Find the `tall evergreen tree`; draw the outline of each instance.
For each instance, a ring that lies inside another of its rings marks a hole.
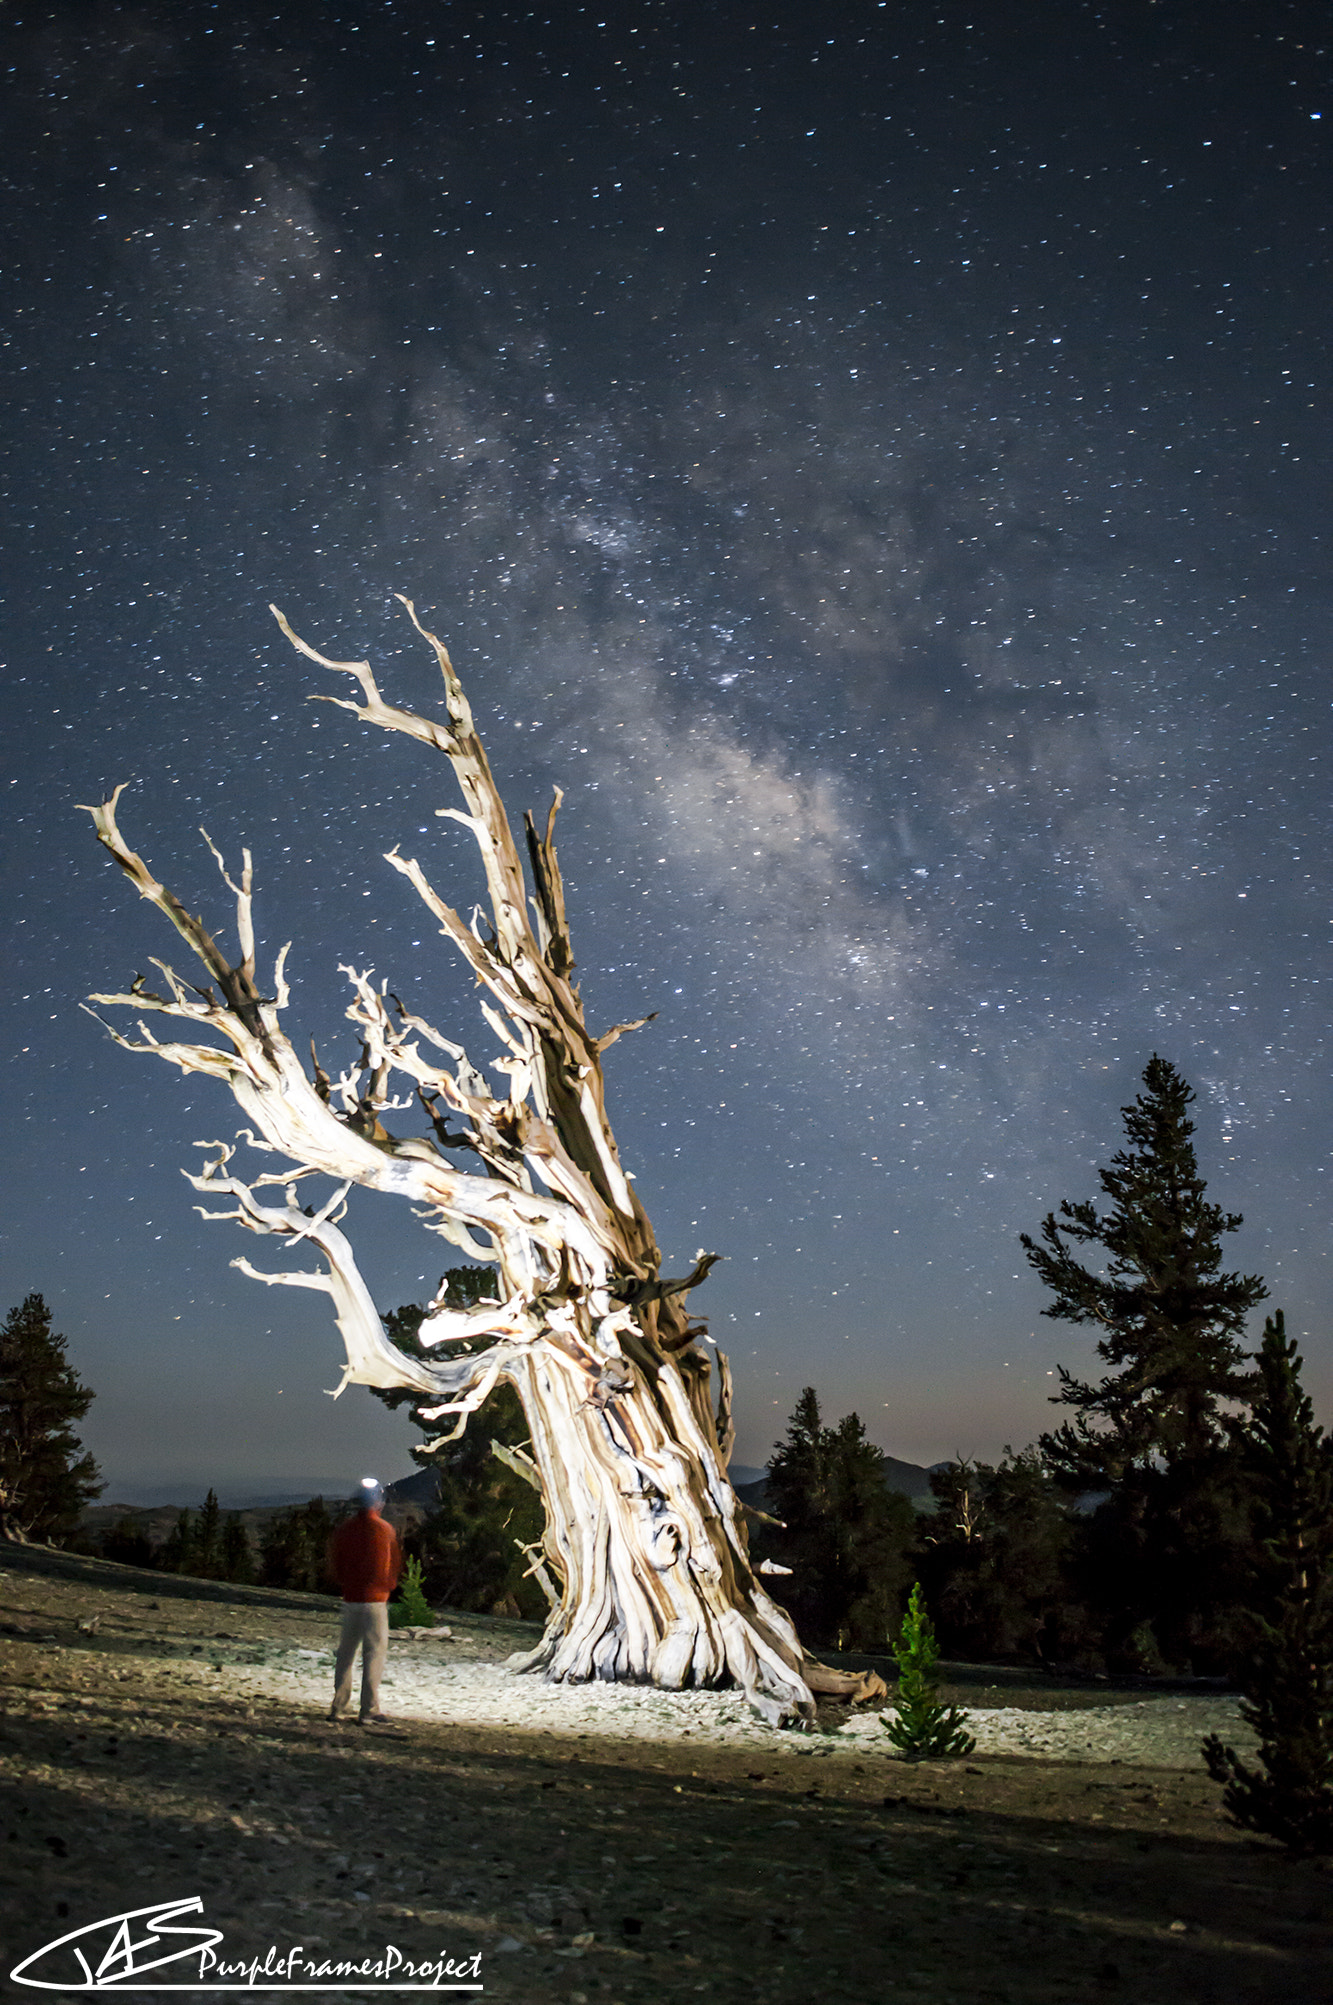
[[[1312,1405],[1300,1382],[1302,1361],[1279,1313],[1267,1321],[1259,1361],[1261,1385],[1248,1423],[1237,1423],[1243,1465],[1254,1487],[1257,1552],[1252,1582],[1253,1640],[1243,1672],[1242,1715],[1259,1737],[1258,1767],[1248,1764],[1214,1734],[1202,1744],[1212,1778],[1223,1784],[1225,1805],[1238,1825],[1277,1838],[1294,1852],[1333,1853],[1333,1444],[1314,1421]]]
[[[221,1538],[221,1563],[222,1577],[228,1581],[242,1583],[250,1582],[254,1576],[253,1554],[247,1529],[238,1512],[230,1512],[224,1521]]]
[[[1248,1398],[1257,1382],[1241,1342],[1246,1315],[1268,1294],[1261,1278],[1222,1270],[1222,1238],[1240,1227],[1242,1218],[1207,1202],[1193,1144],[1192,1090],[1175,1067],[1155,1053],[1142,1074],[1144,1090],[1122,1111],[1127,1144],[1098,1175],[1109,1208],[1065,1202],[1043,1222],[1040,1241],[1021,1235],[1027,1259],[1054,1296],[1042,1314],[1099,1328],[1097,1352],[1111,1369],[1093,1384],[1061,1368],[1057,1403],[1075,1408],[1075,1417],[1039,1439],[1047,1465],[1073,1489],[1109,1492],[1082,1536],[1083,1584],[1092,1605],[1100,1607],[1105,1650],[1123,1668],[1162,1668],[1158,1660],[1208,1671],[1226,1668],[1234,1653],[1238,1560],[1248,1535],[1223,1409]],[[1087,1247],[1101,1255],[1096,1268],[1077,1257]]]
[[[181,1509],[174,1525],[159,1549],[156,1563],[161,1570],[178,1574],[193,1574],[195,1569],[196,1526],[193,1514],[187,1509]]]
[[[216,1492],[210,1488],[200,1512],[194,1531],[194,1571],[200,1578],[211,1579],[225,1577],[222,1552],[222,1516]]]
[[[16,1539],[61,1542],[74,1528],[83,1509],[102,1488],[96,1463],[73,1432],[73,1423],[84,1418],[94,1396],[67,1363],[65,1339],[53,1332],[50,1312],[41,1295],[34,1292],[9,1313],[0,1331],[0,1535]]]
[[[792,1570],[777,1592],[804,1632],[820,1642],[881,1651],[898,1629],[903,1595],[913,1579],[910,1555],[916,1539],[916,1516],[909,1499],[887,1487],[881,1453],[867,1438],[860,1416],[851,1412],[834,1427],[824,1426],[815,1389],[803,1389],[783,1441],[769,1464],[766,1509],[783,1524],[765,1528],[757,1544],[764,1553]]]
[[[1042,1223],[1041,1243],[1020,1235],[1027,1258],[1054,1297],[1042,1314],[1102,1329],[1096,1351],[1113,1369],[1096,1384],[1085,1383],[1061,1367],[1058,1403],[1076,1408],[1076,1419],[1041,1437],[1041,1447],[1051,1465],[1085,1488],[1111,1487],[1131,1469],[1205,1460],[1224,1438],[1220,1404],[1247,1398],[1255,1382],[1240,1341],[1246,1316],[1268,1293],[1259,1276],[1221,1272],[1222,1235],[1238,1230],[1243,1218],[1205,1202],[1187,1113],[1195,1094],[1175,1067],[1154,1053],[1142,1076],[1145,1090],[1122,1112],[1128,1144],[1098,1176],[1111,1208],[1100,1214],[1092,1202],[1064,1203]],[[1099,1248],[1105,1271],[1085,1266],[1072,1248]]]

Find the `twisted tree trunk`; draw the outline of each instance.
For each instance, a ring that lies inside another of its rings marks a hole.
[[[111,1031],[121,1045],[224,1080],[251,1124],[243,1138],[284,1165],[247,1181],[233,1173],[234,1148],[220,1143],[193,1185],[232,1206],[204,1213],[321,1254],[319,1269],[273,1272],[233,1263],[258,1280],[328,1292],[347,1353],[342,1384],[413,1387],[424,1419],[451,1417],[453,1439],[498,1381],[515,1386],[531,1429],[530,1476],[546,1499],[545,1561],[562,1585],[539,1649],[518,1663],[555,1679],[631,1679],[672,1687],[736,1681],[771,1724],[810,1717],[813,1689],[880,1696],[880,1681],[845,1677],[807,1660],[788,1616],[766,1596],[750,1562],[742,1515],[725,1470],[731,1443],[729,1371],[719,1352],[717,1395],[702,1322],[690,1322],[685,1301],[718,1256],[700,1253],[690,1275],[667,1280],[648,1219],[622,1167],[604,1104],[601,1052],[638,1022],[592,1036],[583,1019],[552,832],[558,791],[544,833],[525,818],[534,897],[449,654],[404,605],[442,669],[448,721],[430,719],[386,704],[366,663],[327,660],[276,619],[302,655],[356,679],[362,699],[328,698],[367,722],[417,738],[449,759],[468,810],[439,809],[472,831],[485,869],[490,918],[465,921],[438,896],[417,861],[388,855],[475,971],[509,1091],[497,1096],[462,1048],[349,967],[359,1059],[332,1079],[313,1052],[307,1069],[281,1027],[288,996],[280,953],[269,998],[256,987],[250,852],[238,886],[213,852],[236,903],[242,959],[235,965],[122,839],[115,816],[120,792],[91,810],[100,840],[136,887],[169,918],[211,978],[196,988],[159,961],[165,988],[92,997],[220,1032],[222,1043],[161,1042],[141,1019],[138,1039]],[[464,1312],[434,1303],[419,1332],[428,1356],[408,1357],[390,1345],[339,1223],[352,1184],[407,1197],[433,1229],[497,1272],[496,1300]],[[381,1118],[417,1105],[424,1132],[397,1137]],[[331,1177],[337,1188],[317,1209],[297,1201],[308,1178]]]

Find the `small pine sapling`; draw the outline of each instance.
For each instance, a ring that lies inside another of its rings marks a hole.
[[[409,1558],[406,1563],[398,1600],[391,1604],[389,1610],[389,1625],[391,1629],[407,1627],[434,1627],[436,1620],[435,1613],[425,1599],[422,1584],[422,1568],[419,1559]]]
[[[919,1583],[914,1584],[897,1642],[891,1645],[900,1672],[895,1715],[881,1714],[881,1721],[890,1739],[908,1761],[966,1755],[975,1749],[975,1738],[966,1729],[967,1713],[939,1701],[935,1668],[940,1652]]]
[[[1258,1359],[1261,1383],[1250,1420],[1235,1429],[1255,1499],[1256,1560],[1251,1614],[1255,1640],[1242,1676],[1242,1716],[1259,1738],[1258,1765],[1252,1767],[1214,1734],[1201,1747],[1211,1777],[1224,1786],[1224,1804],[1235,1824],[1276,1839],[1297,1855],[1333,1854],[1333,1444],[1314,1420],[1312,1405],[1299,1380],[1303,1363],[1279,1313],[1268,1321]]]

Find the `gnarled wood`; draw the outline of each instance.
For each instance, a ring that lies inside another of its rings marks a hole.
[[[338,1076],[300,1060],[281,1023],[289,998],[279,955],[270,997],[257,987],[250,852],[238,886],[212,851],[235,900],[242,955],[236,966],[123,839],[116,818],[121,790],[91,810],[100,841],[141,894],[164,913],[206,972],[196,987],[158,961],[163,987],[91,998],[140,1011],[137,1037],[111,1030],[121,1045],[225,1082],[250,1124],[243,1137],[283,1165],[246,1183],[221,1143],[192,1184],[226,1208],[204,1212],[319,1256],[316,1269],[272,1272],[234,1263],[265,1284],[315,1288],[330,1295],[347,1357],[341,1383],[413,1387],[423,1418],[445,1421],[440,1440],[456,1436],[496,1382],[515,1386],[531,1428],[531,1467],[548,1507],[543,1548],[533,1565],[555,1602],[541,1645],[521,1663],[554,1679],[634,1679],[671,1687],[736,1680],[770,1723],[810,1718],[814,1689],[874,1697],[866,1681],[814,1666],[751,1566],[741,1510],[725,1472],[731,1443],[730,1376],[719,1352],[720,1407],[701,1322],[690,1320],[685,1301],[719,1256],[701,1252],[688,1276],[665,1279],[650,1223],[622,1166],[606,1108],[601,1053],[648,1018],[594,1035],[584,1021],[553,834],[558,792],[543,832],[527,817],[527,853],[536,893],[530,900],[523,867],[465,695],[445,648],[402,601],[443,674],[447,719],[429,719],[385,702],[367,663],[334,661],[313,649],[273,610],[288,640],[309,660],[355,680],[360,698],[323,696],[367,723],[410,736],[448,758],[467,810],[438,809],[473,834],[485,873],[489,914],[466,921],[438,894],[416,859],[388,854],[477,976],[508,1091],[495,1092],[464,1050],[359,970],[346,967],[360,1056]],[[429,1228],[497,1270],[496,1300],[465,1311],[432,1303],[420,1332],[428,1356],[410,1359],[389,1344],[339,1221],[354,1184],[407,1198]],[[335,1193],[307,1210],[298,1201],[306,1179],[332,1178]],[[188,1025],[189,1041],[164,1041],[149,1026],[155,1015]],[[429,1132],[396,1134],[400,1114],[424,1111]]]

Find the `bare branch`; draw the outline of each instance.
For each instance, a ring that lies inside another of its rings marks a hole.
[[[541,1476],[534,1461],[521,1451],[493,1438],[490,1445],[491,1454],[540,1494],[542,1490]]]
[[[294,631],[280,610],[270,603],[270,609],[284,634],[298,652],[315,663],[328,669],[352,675],[363,690],[366,700],[364,706],[350,700],[314,695],[311,700],[331,702],[383,727],[400,731],[445,752],[451,750],[452,734],[443,727],[413,713],[385,704],[376,683],[368,662],[336,660],[323,655],[304,642]]]
[[[238,936],[242,952],[241,967],[253,978],[255,963],[255,944],[252,914],[252,893],[253,871],[251,851],[247,848],[243,850],[243,869],[241,886],[237,886],[229,875],[222,854],[202,827],[199,832],[213,855],[220,874],[237,901]]]
[[[561,1595],[551,1578],[545,1563],[545,1557],[540,1546],[516,1539],[515,1543],[530,1562],[524,1576],[535,1578],[546,1600],[549,1609],[554,1614],[560,1610]]]
[[[126,846],[117,825],[116,810],[125,783],[119,784],[108,801],[96,806],[77,804],[92,815],[99,840],[144,897],[161,909],[182,937],[213,975],[226,1001],[252,1035],[262,1035],[259,995],[253,984],[253,956],[233,969],[201,921],[191,917],[177,898],[155,878],[141,857]],[[245,890],[237,898],[248,905],[248,858]]]
[[[568,931],[563,884],[554,843],[554,822],[563,800],[563,792],[557,786],[548,815],[545,837],[539,835],[531,811],[524,815],[527,846],[537,892],[538,936],[542,955],[551,972],[564,980],[571,974],[575,965]]]
[[[428,1347],[457,1342],[471,1342],[481,1338],[508,1337],[517,1341],[534,1341],[541,1335],[541,1318],[532,1315],[522,1294],[516,1294],[503,1304],[484,1303],[472,1310],[460,1310],[449,1307],[439,1298],[430,1306],[418,1330],[418,1341]]]
[[[595,1040],[595,1045],[599,1054],[608,1049],[622,1036],[644,1027],[657,1019],[659,1012],[655,1011],[641,1018],[618,1024]]]

